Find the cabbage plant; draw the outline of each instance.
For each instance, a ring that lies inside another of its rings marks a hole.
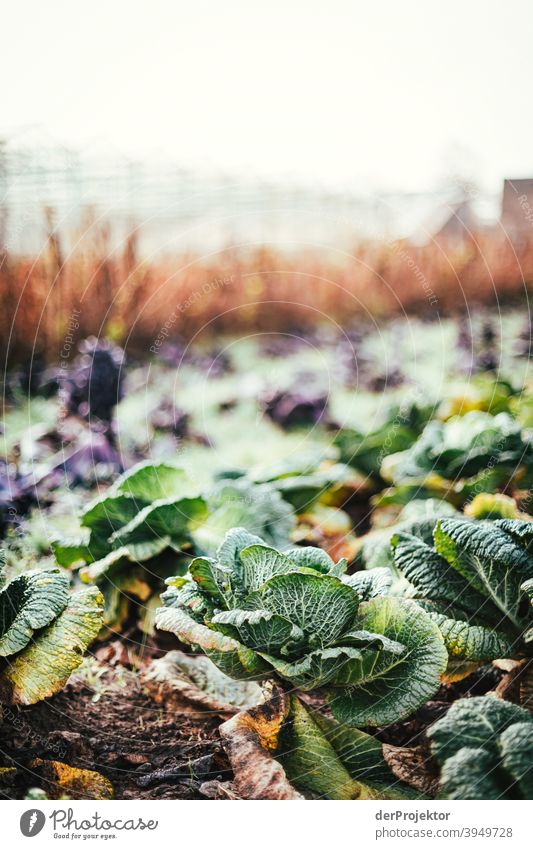
[[[440,785],[442,798],[467,800],[484,799],[533,799],[533,719],[530,713],[519,706],[492,696],[485,696],[455,701],[444,717],[435,723],[428,731],[432,753],[441,766]]]
[[[119,629],[129,614],[131,597],[145,603],[164,577],[175,572],[177,556],[192,545],[191,532],[194,526],[207,518],[207,505],[183,470],[167,464],[142,463],[123,475],[101,496],[88,504],[80,516],[80,538],[54,541],[52,545],[58,563],[63,566],[81,566],[81,579],[87,583],[95,583],[101,590],[105,598],[105,624]]]
[[[457,500],[466,499],[480,491],[492,492],[516,477],[521,479],[520,485],[524,487],[524,475],[532,457],[532,439],[508,413],[502,412],[494,416],[482,411],[471,411],[462,416],[455,416],[444,422],[434,420],[429,422],[419,438],[409,449],[388,456],[382,466],[382,476],[397,486],[416,489],[420,486],[428,486],[438,494]]]
[[[390,455],[407,451],[417,440],[433,411],[432,406],[419,406],[416,402],[408,405],[392,406],[383,422],[369,432],[363,432],[356,429],[344,427],[336,433],[334,440],[343,461],[378,483],[382,483],[381,469],[384,459]]]
[[[531,603],[533,596],[533,523],[514,519],[502,519],[490,522],[451,517],[438,520],[433,533],[433,546],[421,534],[399,532],[393,536],[394,565],[410,584],[408,594],[415,598],[441,630],[450,656],[449,674],[472,671],[473,665],[499,658],[518,658],[530,653],[533,637],[533,619]]]
[[[73,671],[80,665],[84,651],[97,635],[103,621],[103,599],[97,588],[89,588],[70,595],[68,577],[57,570],[32,570],[15,577],[0,590],[0,702],[12,704],[32,704],[57,692],[66,682]]]
[[[385,596],[390,586],[390,572],[381,569],[346,577],[346,560],[335,563],[323,550],[310,547],[277,550],[240,527],[229,531],[214,558],[195,558],[190,564],[187,576],[171,579],[163,598],[165,606],[156,612],[156,626],[174,633],[181,641],[202,650],[224,672],[234,678],[262,680],[275,679],[286,687],[305,691],[322,689],[337,720],[353,725],[381,725],[406,717],[435,693],[446,666],[446,651],[437,624],[413,602]]]

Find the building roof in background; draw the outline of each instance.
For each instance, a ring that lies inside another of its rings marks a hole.
[[[518,233],[523,233],[532,229],[533,225],[533,178],[522,178],[520,179],[506,179],[504,182],[501,211],[501,222],[506,231],[512,236]]]

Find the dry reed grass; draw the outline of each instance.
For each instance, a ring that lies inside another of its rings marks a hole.
[[[533,281],[533,240],[518,248],[495,232],[474,234],[468,242],[456,247],[435,242],[419,248],[406,243],[359,242],[351,254],[314,250],[303,255],[285,254],[267,247],[227,248],[205,256],[191,254],[148,261],[139,260],[135,235],[130,236],[121,250],[112,250],[108,228],[101,226],[68,258],[52,228],[43,253],[35,258],[16,258],[5,254],[0,260],[0,346],[4,364],[22,361],[36,351],[51,362],[57,361],[73,315],[77,322],[76,337],[107,334],[140,354],[149,350],[161,333],[190,339],[199,332],[205,333],[302,328],[327,317],[344,325],[361,318],[384,318],[405,312],[433,318],[480,304],[494,305],[527,298],[528,287]]]

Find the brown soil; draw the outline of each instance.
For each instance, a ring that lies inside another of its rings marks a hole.
[[[64,792],[40,771],[30,766],[34,759],[62,761],[70,766],[97,771],[111,780],[118,799],[202,799],[201,784],[216,779],[229,782],[233,776],[219,738],[218,727],[226,717],[185,706],[169,709],[156,702],[142,685],[139,674],[114,661],[112,666],[95,668],[106,670],[93,679],[73,676],[64,691],[30,708],[3,708],[4,718],[0,725],[0,764],[18,767],[14,778],[0,776],[0,798],[22,799],[30,788],[43,788],[51,798],[59,798]],[[503,674],[492,667],[484,667],[459,683],[444,685],[432,701],[425,704],[407,721],[368,731],[392,746],[426,746],[425,729],[447,711],[453,701],[458,698],[484,694],[494,688]],[[306,694],[306,701],[312,707],[325,707],[311,694]],[[111,649],[103,647],[96,654],[109,653]],[[74,798],[84,798],[78,792]]]
[[[97,688],[75,679],[61,693],[37,705],[25,708],[4,708],[4,721],[0,723],[0,763],[19,767],[14,780],[0,788],[0,798],[24,798],[29,788],[40,787],[57,798],[61,791],[49,785],[30,765],[34,758],[63,761],[71,766],[98,771],[112,781],[117,799],[152,799],[203,798],[198,790],[203,781],[219,778],[225,780],[232,777],[216,731],[222,718],[205,712],[169,712],[154,702],[139,683],[138,677],[118,667],[99,680]],[[120,684],[115,683],[117,676],[122,677]],[[95,688],[100,698],[95,701]]]

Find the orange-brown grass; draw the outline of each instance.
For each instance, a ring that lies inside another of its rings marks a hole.
[[[104,227],[66,258],[59,239],[51,234],[42,253],[37,258],[2,256],[0,264],[0,343],[4,364],[23,360],[35,351],[56,362],[71,331],[76,340],[90,334],[108,335],[140,354],[178,335],[189,339],[210,334],[300,328],[327,319],[345,326],[358,318],[385,319],[405,312],[434,318],[481,304],[494,305],[524,298],[533,279],[533,241],[525,242],[518,248],[495,232],[479,233],[460,246],[433,242],[419,248],[403,242],[359,242],[350,253],[321,249],[299,254],[282,252],[271,247],[227,248],[201,256],[193,253],[144,261],[139,258],[135,236],[131,236],[120,250],[111,250],[109,233]]]

